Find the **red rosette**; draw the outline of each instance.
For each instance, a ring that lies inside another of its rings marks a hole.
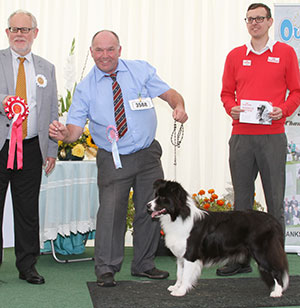
[[[6,101],[4,109],[9,119],[12,119],[12,126],[10,140],[8,158],[7,165],[7,169],[14,169],[14,164],[15,152],[17,155],[17,169],[23,169],[23,148],[22,127],[22,123],[27,117],[29,113],[28,105],[26,104],[25,100],[17,96],[13,96]]]
[[[19,115],[22,119],[23,122],[27,117],[29,113],[28,105],[27,105],[26,101],[18,96],[14,96],[12,97],[11,97],[6,101],[4,109],[6,113],[8,118],[10,119],[14,118],[15,115]]]

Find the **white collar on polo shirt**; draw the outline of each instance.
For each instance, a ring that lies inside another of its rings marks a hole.
[[[270,49],[271,52],[273,52],[273,47],[275,44],[277,42],[272,39],[270,37],[266,45],[263,49],[259,51],[255,51],[251,44],[251,41],[247,43],[246,44],[247,50],[246,54],[247,56],[250,52],[250,51],[258,55],[261,55],[262,54],[269,49]]]

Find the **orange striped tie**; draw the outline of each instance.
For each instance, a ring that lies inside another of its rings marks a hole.
[[[27,59],[23,57],[19,57],[18,59],[20,60],[17,78],[16,87],[16,95],[25,100],[26,105],[27,103],[26,86],[26,82],[24,66],[24,61]],[[27,135],[27,118],[22,122],[23,140]]]

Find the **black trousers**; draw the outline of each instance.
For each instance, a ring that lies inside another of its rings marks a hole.
[[[19,271],[23,271],[29,268],[36,263],[37,257],[40,253],[39,232],[39,195],[42,171],[42,159],[38,137],[23,141],[23,169],[17,171],[16,156],[15,159],[14,169],[7,169],[8,152],[9,146],[9,141],[6,141],[0,152],[0,221],[1,225],[0,230],[0,260],[2,263],[3,243],[2,227],[3,221],[3,215],[5,198],[9,182],[12,197],[14,221],[15,243],[16,266]]]

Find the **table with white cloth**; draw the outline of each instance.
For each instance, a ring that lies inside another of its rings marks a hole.
[[[58,161],[52,173],[46,177],[43,173],[40,194],[40,239],[42,252],[50,242],[52,251],[54,254],[54,244],[60,246],[68,246],[68,241],[71,245],[71,250],[61,254],[66,254],[81,253],[82,238],[96,229],[96,218],[99,205],[98,197],[97,176],[97,167],[95,161]],[[76,251],[76,241],[79,242],[79,251]],[[61,248],[65,251],[65,247]]]

